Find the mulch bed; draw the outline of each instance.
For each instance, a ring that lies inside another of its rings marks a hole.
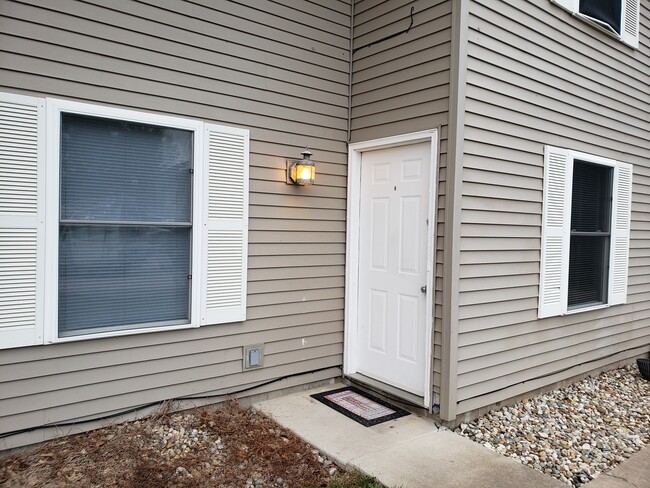
[[[109,487],[113,486],[146,488],[161,487],[314,487],[325,486],[339,478],[338,469],[333,463],[289,431],[280,426],[266,416],[249,408],[243,408],[233,401],[222,406],[198,408],[190,411],[155,415],[143,420],[118,424],[86,433],[57,439],[33,450],[16,454],[0,460],[0,485],[4,487],[57,487],[70,486]]]

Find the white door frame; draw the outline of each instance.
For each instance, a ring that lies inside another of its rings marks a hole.
[[[432,400],[432,371],[433,309],[435,286],[434,280],[435,270],[435,253],[437,189],[438,143],[438,129],[423,131],[350,144],[348,158],[347,221],[344,334],[344,352],[343,371],[346,376],[357,372],[358,305],[359,283],[358,269],[359,261],[360,197],[361,193],[361,164],[362,152],[412,144],[422,142],[430,142],[431,160],[429,191],[427,246],[427,279],[425,327],[425,362],[424,407],[430,408]]]

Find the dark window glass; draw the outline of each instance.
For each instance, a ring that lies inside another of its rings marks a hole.
[[[571,219],[568,306],[574,308],[607,302],[607,292],[611,210],[612,168],[580,161],[574,161]]]
[[[59,265],[59,335],[68,336],[133,328],[188,323],[190,294],[191,204],[192,131],[116,120],[67,114],[62,114],[61,126]]]
[[[192,147],[193,135],[190,131],[102,118],[63,114],[61,130],[61,219],[88,220],[174,222],[191,222],[191,187]]]
[[[574,166],[571,217],[571,230],[581,232],[609,232],[610,228],[611,198],[611,168],[606,166],[586,163],[579,161],[575,161]]]
[[[569,307],[581,305],[604,303],[606,299],[605,292],[606,277],[604,272],[606,268],[605,258],[608,254],[607,250],[609,242],[607,237],[596,238],[576,235],[572,235],[570,245],[569,284],[568,303]]]
[[[579,11],[583,14],[600,21],[608,25],[620,35],[621,29],[621,13],[622,5],[621,0],[580,0]]]

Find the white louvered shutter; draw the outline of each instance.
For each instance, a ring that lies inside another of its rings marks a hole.
[[[627,294],[630,226],[632,185],[633,166],[625,163],[617,163],[614,173],[613,190],[613,202],[610,255],[610,271],[608,301],[610,305],[625,303]]]
[[[44,194],[43,190],[44,150],[44,99],[0,93],[0,348],[19,347],[43,343],[42,306],[43,264],[43,209]]]
[[[246,317],[247,249],[248,245],[248,182],[249,134],[246,130],[206,124],[205,143],[206,149],[204,161],[205,167],[203,193],[203,264],[201,312],[201,325],[243,321]]]
[[[640,0],[622,0],[621,31],[621,40],[627,44],[634,48],[638,48],[639,44],[639,26],[640,4]]]
[[[540,318],[560,315],[567,310],[568,274],[570,233],[571,199],[571,191],[573,168],[573,160],[568,150],[545,146],[545,163],[543,197],[543,213],[539,301],[538,315]]]

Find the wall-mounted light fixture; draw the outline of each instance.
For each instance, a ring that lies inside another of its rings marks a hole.
[[[302,153],[303,159],[299,160],[286,160],[287,174],[286,182],[289,184],[295,184],[305,186],[313,185],[315,181],[315,162],[310,159],[312,154],[307,147]]]

